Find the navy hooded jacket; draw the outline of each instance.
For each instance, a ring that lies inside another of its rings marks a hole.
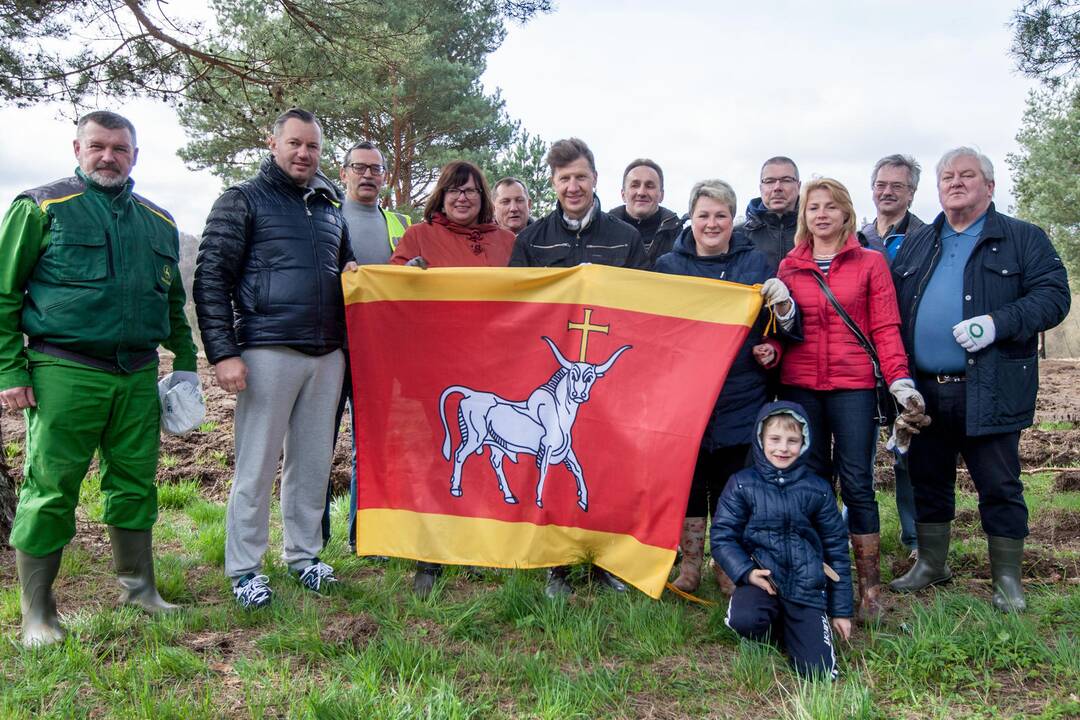
[[[781,597],[787,600],[825,611],[831,617],[851,617],[853,613],[851,570],[848,552],[848,533],[829,483],[806,468],[805,460],[812,438],[804,409],[795,402],[775,402],[765,406],[757,417],[753,447],[754,465],[731,476],[718,502],[710,535],[712,553],[715,560],[736,583],[744,585],[755,564],[752,554],[761,568],[768,569]],[[800,456],[787,469],[778,469],[765,458],[760,431],[766,417],[788,413],[802,425],[804,442]],[[828,581],[822,563],[828,563],[839,576],[839,582]]]
[[[722,447],[750,444],[753,436],[753,419],[766,400],[767,370],[759,365],[752,356],[752,348],[762,342],[763,331],[768,319],[768,312],[764,309],[737,353],[715,405],[702,440],[702,447],[710,452]],[[660,257],[654,269],[658,272],[723,280],[749,285],[761,283],[772,276],[765,256],[757,250],[746,236],[738,232],[732,233],[728,253],[714,256],[701,256],[697,254],[691,227],[687,227],[679,234],[672,251]],[[796,319],[796,325],[786,335],[796,340],[798,323]]]

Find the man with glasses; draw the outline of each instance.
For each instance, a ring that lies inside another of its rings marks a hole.
[[[346,152],[340,172],[340,178],[346,189],[346,196],[342,205],[342,212],[346,222],[350,244],[358,264],[386,264],[411,221],[407,215],[380,208],[378,201],[386,180],[386,166],[382,154],[372,142],[363,141],[355,144]],[[351,410],[353,394],[348,350],[346,346],[344,381],[335,417],[334,446],[347,402]],[[350,485],[349,544],[355,552],[356,534],[355,522],[356,504],[356,447],[354,436]],[[323,544],[329,541],[331,532],[330,516],[332,489],[328,484],[325,510],[322,521]]]
[[[874,166],[871,185],[873,201],[877,211],[875,220],[866,224],[861,230],[866,246],[882,251],[891,263],[906,236],[913,234],[925,224],[909,210],[919,182],[921,167],[912,156],[895,154],[881,158]]]
[[[385,185],[386,173],[384,158],[376,146],[370,142],[364,141],[356,144],[347,152],[341,167],[340,178],[346,189],[346,196],[342,209],[348,227],[350,242],[358,264],[386,264],[411,221],[406,215],[382,209],[378,204],[380,193]]]
[[[921,166],[912,156],[893,154],[880,159],[873,168],[871,179],[872,198],[877,211],[876,219],[866,224],[860,232],[860,239],[865,246],[882,252],[891,264],[906,237],[914,234],[925,225],[910,209],[920,176]],[[913,490],[908,472],[906,455],[898,455],[894,463],[895,485],[895,497],[901,529],[901,543],[913,558],[917,557],[917,538],[915,526],[915,510]]]
[[[774,276],[781,260],[794,246],[794,238],[796,227],[800,186],[799,171],[793,160],[784,156],[775,156],[765,161],[760,172],[760,186],[761,196],[750,201],[747,207],[745,222],[736,229],[749,237],[757,249],[766,255],[772,275]]]

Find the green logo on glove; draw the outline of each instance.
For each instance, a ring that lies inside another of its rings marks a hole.
[[[970,336],[976,339],[981,338],[984,334],[984,330],[982,326],[978,323],[973,322],[969,326],[968,331]]]

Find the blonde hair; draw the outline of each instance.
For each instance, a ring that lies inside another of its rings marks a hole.
[[[847,216],[842,228],[842,240],[845,240],[856,232],[856,223],[855,212],[850,194],[843,184],[833,178],[814,178],[803,185],[800,195],[797,225],[794,241],[796,245],[810,242],[812,237],[805,217],[806,213],[807,199],[810,193],[816,190],[826,190],[834,201]]]
[[[766,417],[762,424],[761,429],[762,437],[772,426],[776,425],[783,429],[795,432],[801,435],[803,434],[803,426],[796,418],[789,413],[785,412],[779,412]]]

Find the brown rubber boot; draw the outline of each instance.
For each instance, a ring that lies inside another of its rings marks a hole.
[[[858,535],[850,534],[850,540],[854,551],[859,593],[856,614],[857,621],[862,625],[880,621],[883,610],[880,600],[881,587],[879,553],[880,537],[878,533]]]
[[[701,576],[701,566],[704,548],[704,540],[706,521],[704,517],[686,517],[684,521],[680,542],[680,546],[682,550],[682,558],[679,575],[673,583],[675,587],[684,592],[691,593],[697,590],[700,584]]]

